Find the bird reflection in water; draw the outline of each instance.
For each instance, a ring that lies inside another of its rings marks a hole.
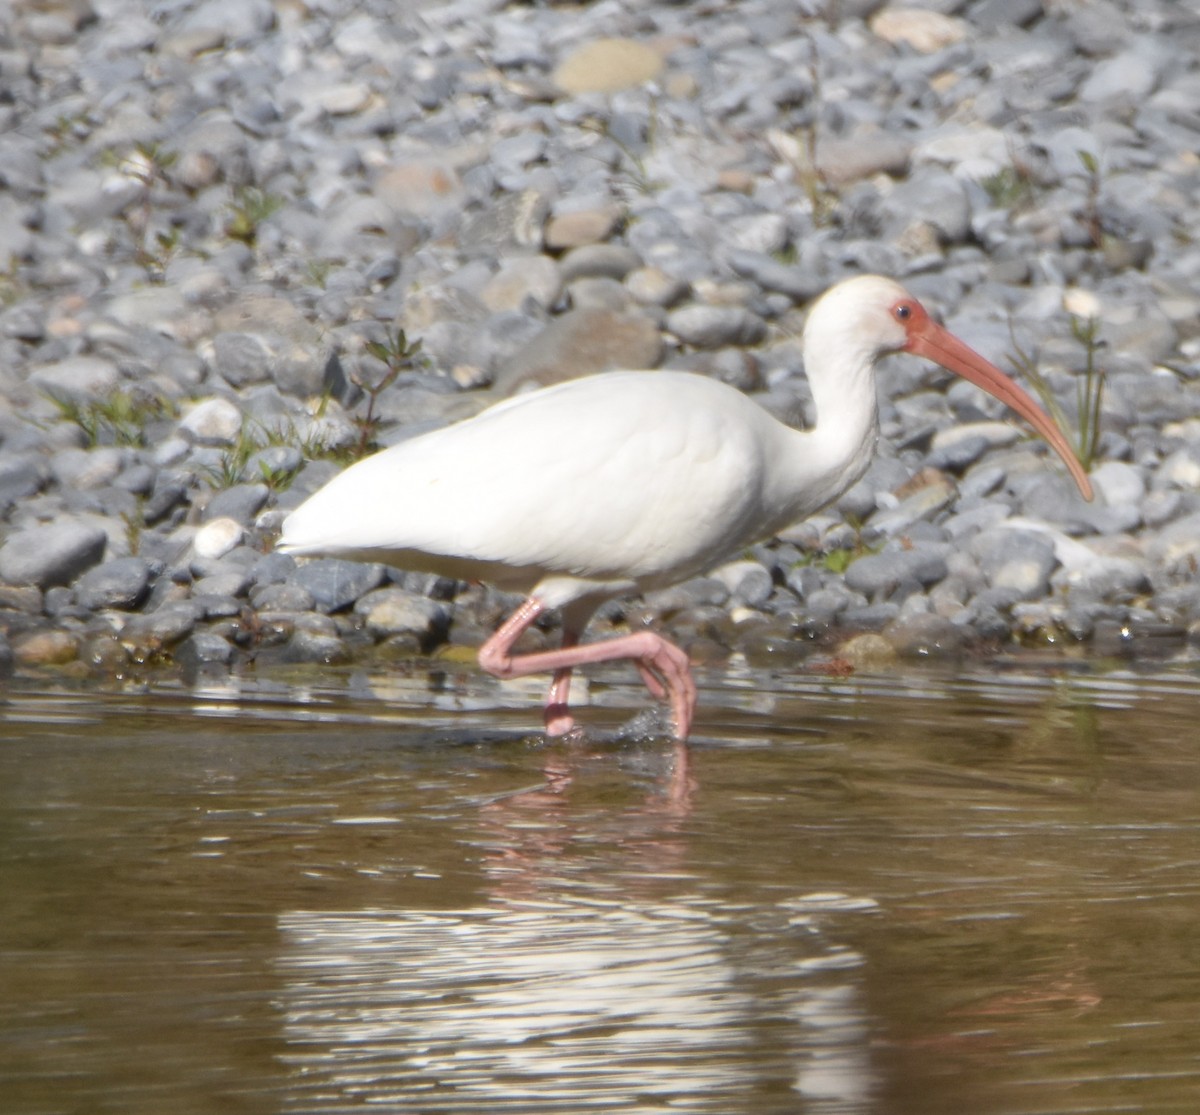
[[[480,801],[467,846],[481,858],[483,901],[455,909],[376,908],[337,912],[296,910],[280,917],[286,1056],[295,1073],[294,1111],[338,1112],[369,1103],[434,1113],[497,1110],[578,1112],[599,1102],[622,1112],[652,1112],[668,1107],[697,1112],[778,1111],[781,1094],[817,1113],[867,1111],[872,1078],[856,953],[827,939],[801,903],[781,903],[771,925],[700,890],[687,862],[696,851],[688,805],[696,791],[687,768],[674,761],[664,783],[644,770],[633,780],[627,769],[599,788],[615,756],[626,765],[660,761],[662,750],[560,742],[546,747],[543,782]]]

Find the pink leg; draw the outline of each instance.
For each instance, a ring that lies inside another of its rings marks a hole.
[[[568,665],[555,671],[544,712],[544,723],[547,735],[554,738],[568,734],[574,727],[574,718],[569,714],[568,703],[573,669]],[[564,649],[573,647],[578,643],[579,633],[571,626],[564,626],[562,645]]]
[[[546,726],[549,734],[570,719],[565,706],[571,670],[577,666],[627,658],[634,661],[653,695],[671,703],[676,737],[686,739],[696,704],[697,694],[686,653],[656,633],[645,631],[595,643],[565,646],[557,650],[514,656],[511,651],[516,641],[544,610],[544,605],[535,597],[528,597],[480,650],[478,657],[481,668],[497,677],[508,678],[549,671],[555,672],[546,713]]]

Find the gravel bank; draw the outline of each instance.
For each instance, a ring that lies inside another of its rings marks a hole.
[[[890,360],[880,375],[883,445],[870,473],[833,508],[704,578],[602,611],[594,632],[659,623],[699,661],[842,668],[907,656],[951,658],[1029,642],[1094,655],[1192,655],[1200,628],[1200,4],[1192,0],[938,0],[903,7],[869,0],[602,2],[583,8],[482,1],[274,4],[261,0],[46,0],[0,10],[0,676],[41,669],[118,678],[154,665],[217,673],[267,665],[467,653],[512,602],[482,587],[332,560],[299,564],[270,550],[282,516],[370,443],[386,445],[558,376],[615,367],[686,368],[734,383],[790,422],[813,417],[797,344],[807,304],[833,280],[867,270],[895,275],[983,354],[1039,382],[1087,444],[1098,500],[1083,504],[1061,467],[982,393],[913,358]]]

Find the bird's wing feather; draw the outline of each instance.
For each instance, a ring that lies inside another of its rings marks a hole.
[[[281,544],[293,552],[353,553],[357,551],[409,550],[597,578],[654,579],[669,571],[700,569],[749,526],[761,482],[761,425],[774,421],[737,391],[710,380],[682,373],[616,373],[586,378],[510,400],[467,421],[395,446],[347,469],[288,518]]]

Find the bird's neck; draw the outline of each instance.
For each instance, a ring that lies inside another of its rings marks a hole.
[[[811,514],[838,497],[864,474],[874,453],[879,430],[874,371],[876,352],[844,343],[830,348],[826,339],[806,337],[805,364],[816,409],[816,422],[811,430],[795,434],[791,456],[793,467],[792,488],[798,494],[804,491],[805,497],[799,509],[801,515]],[[839,352],[835,365],[822,353]]]

